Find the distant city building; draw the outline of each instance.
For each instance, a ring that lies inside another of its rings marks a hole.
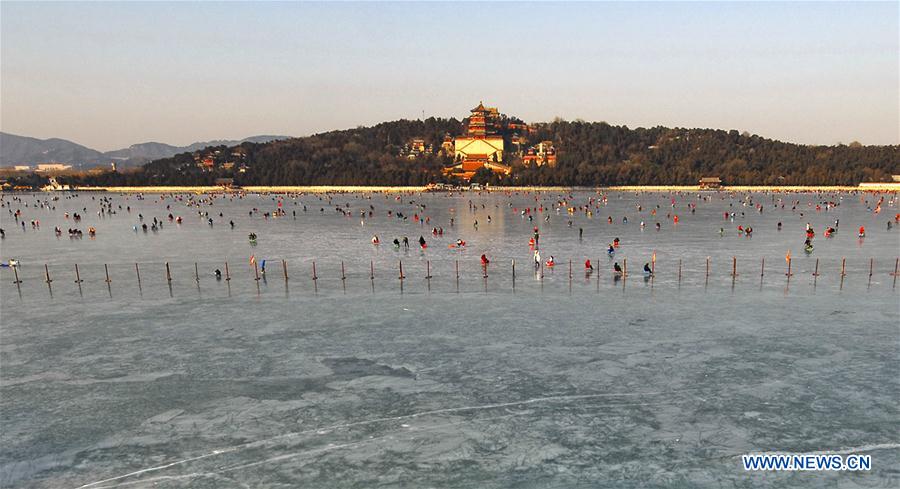
[[[31,166],[29,165],[15,165],[14,168],[15,171],[29,171],[31,170]]]
[[[900,182],[900,175],[891,175],[892,181],[895,182]]]
[[[58,163],[41,163],[43,164],[38,164],[35,171],[38,172],[47,172],[62,171],[71,169],[73,165],[69,165]]]

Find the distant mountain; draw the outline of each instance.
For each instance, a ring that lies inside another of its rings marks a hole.
[[[39,163],[54,162],[70,164],[77,168],[88,168],[116,162],[119,167],[139,166],[155,159],[167,158],[180,153],[196,151],[211,146],[234,146],[245,142],[262,143],[290,138],[286,136],[264,135],[253,136],[240,140],[218,140],[194,143],[187,146],[177,146],[156,142],[139,143],[126,148],[105,152],[101,152],[64,139],[53,138],[44,140],[0,132],[0,167],[8,167],[16,165],[34,165]]]
[[[193,143],[187,146],[174,146],[157,142],[150,142],[135,144],[127,148],[111,151],[104,153],[106,157],[119,162],[123,162],[125,166],[138,166],[153,160],[171,157],[179,153],[192,152],[214,146],[235,146],[245,142],[258,143],[265,143],[278,140],[288,139],[288,136],[260,135],[250,137],[240,140],[216,140]]]
[[[53,138],[44,140],[5,133],[0,132],[0,166],[29,165],[48,162],[57,162],[71,164],[79,166],[95,166],[101,164],[107,164],[112,160],[99,151],[92,149],[64,139]]]

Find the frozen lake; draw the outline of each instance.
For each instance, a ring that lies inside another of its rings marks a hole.
[[[19,259],[19,287],[10,268],[0,269],[0,463],[1,487],[712,487],[896,487],[900,481],[900,295],[891,275],[900,247],[900,229],[886,226],[900,210],[896,195],[851,194],[577,193],[350,194],[234,197],[83,194],[51,201],[51,195],[4,195],[2,260]],[[872,454],[871,472],[748,473],[743,470],[740,455],[759,452],[804,453],[823,451]],[[543,261],[553,254],[558,266],[535,273],[528,241],[537,226]],[[614,280],[611,264],[628,260],[629,278]],[[812,254],[803,252],[807,222],[816,232]],[[217,281],[211,272],[228,261],[231,281]],[[639,269],[655,255],[656,275],[646,281]],[[269,271],[258,283],[249,261],[251,255]],[[393,248],[391,240],[409,236],[410,250]],[[110,199],[114,214],[97,215],[102,199]],[[155,216],[163,228],[142,232],[139,213],[150,228]],[[492,260],[485,279],[478,258],[484,253]],[[612,258],[605,249],[618,236],[621,244]],[[838,220],[838,232],[827,239],[823,231]],[[69,239],[67,229],[78,227],[85,236]],[[589,258],[598,270],[587,275],[584,260]],[[465,249],[447,248],[458,239],[467,241]],[[752,238],[738,232],[737,227],[753,227]],[[785,277],[789,249],[793,277]],[[287,262],[290,280],[283,280],[282,260]],[[47,287],[44,263],[54,281]],[[319,280],[310,280],[314,260]],[[75,284],[75,262],[83,283]],[[406,279],[398,280],[401,259]]]

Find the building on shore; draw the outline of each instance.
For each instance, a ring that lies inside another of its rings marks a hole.
[[[482,102],[470,112],[465,135],[456,138],[454,142],[454,165],[443,170],[445,174],[469,181],[480,168],[486,168],[496,173],[507,175],[511,174],[511,167],[503,163],[504,157],[504,138],[499,132],[499,126],[501,117],[498,110],[492,107],[485,107]]]
[[[233,178],[215,178],[215,185],[223,188],[227,189],[235,187]]]
[[[722,180],[718,177],[702,177],[699,181],[699,189],[719,189],[722,185]]]
[[[71,185],[63,185],[59,183],[55,177],[50,177],[48,184],[41,188],[42,191],[58,191],[71,190]]]

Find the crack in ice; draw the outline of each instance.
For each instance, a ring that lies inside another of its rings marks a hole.
[[[273,441],[313,433],[324,433],[334,430],[385,422],[416,418],[430,415],[482,410],[547,402],[589,399],[607,397],[638,396],[651,396],[665,394],[667,392],[632,392],[630,393],[612,393],[551,396],[499,403],[438,409],[391,417],[385,417],[362,421],[348,423],[284,434],[262,440],[255,441],[215,450],[209,453],[185,459],[174,461],[163,465],[147,468],[121,475],[81,485],[77,489],[96,488],[107,483],[164,469],[223,454],[235,452]]]

